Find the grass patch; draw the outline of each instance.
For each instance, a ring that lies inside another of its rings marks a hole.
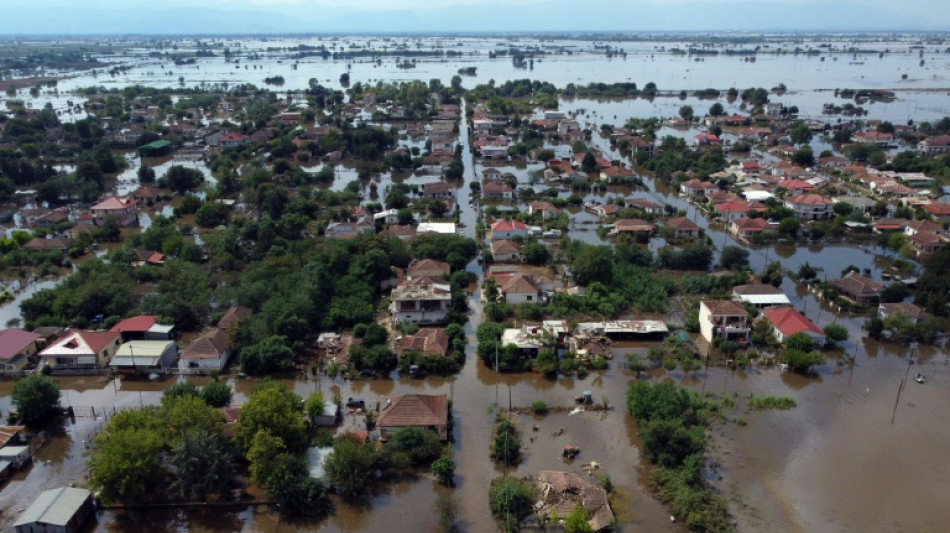
[[[749,409],[756,411],[773,410],[788,410],[796,407],[797,403],[793,398],[785,396],[773,396],[754,396],[750,397],[748,404]]]

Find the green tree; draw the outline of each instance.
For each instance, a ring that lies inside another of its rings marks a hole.
[[[221,435],[201,428],[184,431],[179,441],[172,447],[171,461],[175,468],[176,479],[171,486],[172,491],[178,498],[207,500],[212,495],[223,496],[228,493],[234,474],[227,448],[227,444]]]
[[[687,121],[692,121],[694,117],[694,110],[692,106],[688,105],[684,105],[679,108],[679,116]]]
[[[324,396],[320,390],[315,390],[306,399],[304,407],[306,413],[312,424],[315,424],[316,419],[324,414],[325,405],[324,404]]]
[[[584,156],[582,160],[581,167],[584,172],[590,173],[595,172],[599,170],[599,166],[596,161],[595,157],[591,151],[587,151]]]
[[[708,114],[715,117],[721,116],[725,114],[725,110],[722,104],[716,101],[709,109]]]
[[[582,286],[586,286],[595,281],[598,281],[605,284],[609,284],[612,279],[612,250],[606,246],[584,246],[576,255],[571,263],[571,271],[575,282]]]
[[[294,359],[294,353],[286,343],[286,337],[273,335],[241,350],[240,358],[242,369],[249,375],[260,375],[287,370],[292,367]]]
[[[137,175],[140,183],[144,185],[154,183],[156,179],[156,175],[154,169],[143,163],[140,166],[137,172]]]
[[[749,263],[749,251],[743,248],[736,246],[725,246],[722,250],[720,258],[720,264],[722,268],[733,270],[737,270],[748,267]]]
[[[535,498],[533,489],[527,482],[515,477],[500,477],[492,480],[489,491],[490,507],[493,515],[497,518],[504,521],[504,525],[507,532],[512,533],[519,531],[518,525],[522,519],[530,514]]]
[[[12,401],[17,410],[18,418],[29,426],[41,426],[62,411],[59,402],[60,392],[59,388],[54,380],[47,376],[33,374],[16,382],[12,391]]]
[[[526,263],[534,265],[543,265],[547,264],[551,257],[551,252],[544,244],[536,241],[532,241],[525,244],[522,248],[522,253]]]
[[[179,194],[183,194],[188,190],[196,188],[204,182],[204,175],[198,170],[178,165],[173,165],[158,182],[160,186],[170,189]]]
[[[171,398],[178,398],[184,396],[199,396],[200,394],[199,388],[193,383],[188,381],[179,381],[165,388],[163,392],[162,399]]]
[[[800,332],[789,336],[786,340],[786,347],[790,349],[805,351],[810,350],[813,346],[813,341],[811,337],[805,333]]]
[[[587,513],[581,505],[575,505],[572,511],[565,520],[564,529],[565,533],[595,533],[593,528],[588,521]]]
[[[807,123],[798,119],[793,124],[789,132],[789,136],[794,144],[807,144],[812,138],[812,133]]]
[[[166,437],[155,414],[155,408],[117,413],[95,438],[95,452],[87,462],[90,475],[90,486],[105,502],[118,501],[125,503],[134,503],[142,500],[158,485],[166,472],[161,459],[161,452],[166,443]]]
[[[795,164],[802,167],[813,167],[815,164],[815,157],[812,148],[808,144],[804,145],[791,156],[791,161]]]
[[[276,469],[279,456],[288,454],[286,446],[282,440],[265,429],[261,429],[254,436],[245,457],[250,462],[249,469],[252,479],[262,487],[266,484],[269,474]]]
[[[946,268],[950,263],[950,244],[945,244],[923,261],[924,269],[918,281],[915,293],[915,301],[929,312],[938,316],[947,316],[950,302],[950,268]]]
[[[324,469],[328,483],[340,496],[351,499],[360,495],[369,481],[375,459],[375,455],[371,446],[358,444],[354,440],[345,437],[338,438],[334,444],[333,451],[325,458]]]
[[[793,217],[787,217],[780,221],[777,229],[779,234],[795,237],[799,230],[801,225],[798,219]]]
[[[218,408],[230,406],[232,396],[232,392],[230,387],[225,381],[214,380],[201,388],[201,397],[205,403],[212,407]]]
[[[505,419],[498,422],[495,429],[495,435],[491,447],[490,456],[493,461],[499,462],[510,466],[517,465],[520,459],[520,455],[521,443],[518,437],[516,428],[509,420]]]
[[[444,455],[434,461],[431,466],[433,475],[443,484],[449,486],[454,486],[454,476],[456,465],[453,459],[449,455]]]
[[[261,430],[265,430],[280,438],[291,453],[301,452],[307,445],[306,427],[301,414],[301,398],[278,382],[266,382],[257,386],[239,413],[237,422],[234,428],[234,439],[239,448],[246,453],[249,449],[256,434]]]
[[[442,451],[442,446],[437,434],[431,431],[414,427],[406,427],[396,430],[383,447],[385,454],[390,457],[391,462],[401,466],[407,462],[406,466],[420,466],[430,462],[439,457]]]
[[[813,366],[821,364],[825,361],[824,355],[816,351],[805,351],[798,349],[786,348],[783,357],[784,361],[796,372],[807,372]]]

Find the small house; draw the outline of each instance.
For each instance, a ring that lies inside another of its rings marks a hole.
[[[678,238],[694,238],[699,236],[699,226],[687,218],[683,217],[676,217],[667,221],[665,225],[672,229],[674,235]]]
[[[53,370],[79,368],[103,368],[109,363],[120,345],[121,337],[118,332],[95,332],[74,330],[45,348],[39,354],[45,364],[50,366]]]
[[[25,368],[30,357],[36,354],[38,347],[38,341],[42,338],[38,334],[19,329],[5,329],[0,331],[0,373],[13,373],[21,371]]]
[[[378,415],[377,426],[380,431],[380,438],[385,441],[392,437],[396,430],[406,427],[414,427],[434,431],[442,441],[448,440],[448,417],[449,413],[447,395],[405,394],[387,401]]]
[[[772,326],[773,334],[778,341],[783,343],[791,336],[798,333],[803,333],[812,338],[813,344],[820,346],[826,343],[827,337],[821,329],[798,311],[791,307],[786,307],[763,311],[762,317],[767,319]]]

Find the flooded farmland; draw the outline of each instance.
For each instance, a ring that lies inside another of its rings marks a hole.
[[[713,428],[717,487],[726,495],[743,531],[942,531],[950,521],[950,511],[944,503],[950,472],[942,456],[950,439],[950,426],[941,423],[950,405],[950,360],[944,349],[923,347],[911,355],[903,345],[881,344],[863,337],[863,316],[839,314],[787,279],[782,287],[798,308],[822,309],[815,322],[822,327],[834,322],[846,326],[852,335],[842,352],[855,355],[853,365],[836,353],[814,376],[804,377],[769,366],[740,371],[714,367],[688,375],[651,371],[650,379],[674,379],[699,392],[732,395],[740,399],[732,421]],[[649,342],[617,346],[609,369],[580,378],[549,379],[533,374],[498,375],[479,361],[474,352],[474,330],[480,322],[481,302],[472,293],[466,364],[456,377],[415,380],[402,377],[355,382],[303,375],[285,382],[303,397],[315,388],[344,397],[361,397],[374,404],[407,392],[448,393],[453,403],[456,488],[449,491],[425,473],[377,484],[362,506],[337,501],[333,515],[320,521],[287,521],[265,505],[215,508],[102,511],[91,531],[393,532],[433,531],[436,526],[434,506],[438,494],[450,493],[461,503],[460,516],[463,531],[495,531],[497,526],[488,509],[488,484],[499,475],[534,477],[541,469],[565,469],[588,475],[580,466],[594,460],[602,466],[593,475],[609,474],[616,489],[621,531],[685,531],[650,494],[645,484],[636,426],[624,412],[626,388],[635,375],[622,367],[623,351],[647,351]],[[133,66],[115,76],[83,73],[59,83],[58,93],[92,85],[121,87],[132,84],[175,86],[182,75],[187,85],[257,82],[265,76],[282,75],[287,81],[282,90],[301,90],[312,77],[331,87],[346,68],[354,81],[449,78],[462,66],[478,66],[478,76],[465,84],[530,77],[562,85],[596,79],[604,81],[656,81],[665,90],[788,83],[792,90],[781,101],[801,107],[805,115],[817,116],[835,87],[901,88],[897,102],[873,104],[872,117],[904,122],[947,115],[947,56],[928,57],[928,66],[904,82],[899,77],[917,66],[917,55],[873,56],[860,65],[805,56],[768,56],[751,65],[733,57],[706,58],[702,62],[655,52],[658,44],[635,43],[626,60],[579,53],[543,59],[529,72],[512,67],[510,60],[479,57],[449,61],[421,61],[414,70],[397,69],[389,62],[305,60],[295,66],[266,56],[250,71],[216,58],[185,67],[146,62],[140,57],[117,57]],[[43,489],[68,483],[86,484],[87,445],[104,419],[83,418],[50,435],[30,470],[6,483],[0,492],[4,526]],[[878,246],[802,243],[754,247],[749,261],[755,271],[776,260],[792,272],[806,262],[834,275],[850,264],[871,268],[871,278],[881,281],[882,269],[874,260],[890,256]],[[610,409],[576,414],[512,415],[525,443],[523,463],[507,471],[490,463],[488,452],[496,413],[509,405],[524,407],[539,399],[552,406],[566,406],[587,389]],[[162,389],[174,381],[171,376],[156,382],[95,377],[60,379],[64,404],[100,410],[158,403]],[[667,97],[654,100],[561,100],[563,110],[587,110],[591,123],[622,123],[627,117],[672,116],[685,102],[702,110],[713,101]],[[701,226],[719,248],[736,240],[663,185],[648,179],[643,190],[617,188],[584,196],[587,200],[634,193],[672,204]],[[482,168],[465,150],[465,178],[456,189],[466,234],[473,237],[478,214],[469,205],[469,184]],[[791,395],[799,406],[789,411],[746,413],[741,400],[752,394]],[[16,300],[0,309],[3,323],[19,315],[18,304],[35,290],[53,285],[49,279],[19,294]],[[254,382],[231,377],[236,404],[243,403]],[[499,167],[527,183],[529,172],[541,167],[529,165]],[[356,178],[356,169],[342,169],[331,187],[337,191]],[[9,412],[11,382],[0,382],[0,411]],[[568,443],[582,448],[580,458],[565,461],[559,452]],[[900,385],[909,370],[927,375],[928,383]],[[603,243],[592,228],[571,236],[592,243]],[[342,428],[360,428],[362,418],[348,414]],[[377,181],[380,192],[398,178],[383,174]],[[55,98],[44,90],[34,106]],[[467,130],[463,125],[459,142],[467,146]],[[121,176],[130,185],[135,166]],[[481,266],[472,262],[468,271],[481,275]],[[589,216],[580,210],[574,220],[581,223]],[[474,50],[489,44],[465,41]],[[406,182],[421,183],[428,179],[411,177]],[[196,164],[208,179],[207,167]]]

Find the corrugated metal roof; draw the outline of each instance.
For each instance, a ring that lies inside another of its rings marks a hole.
[[[784,294],[746,294],[738,296],[741,301],[750,303],[754,305],[770,305],[789,304],[791,303],[788,297]]]
[[[33,523],[39,523],[62,526],[66,525],[91,495],[90,490],[66,487],[62,487],[45,491],[38,496],[26,511],[22,513],[14,525],[18,526]]]

